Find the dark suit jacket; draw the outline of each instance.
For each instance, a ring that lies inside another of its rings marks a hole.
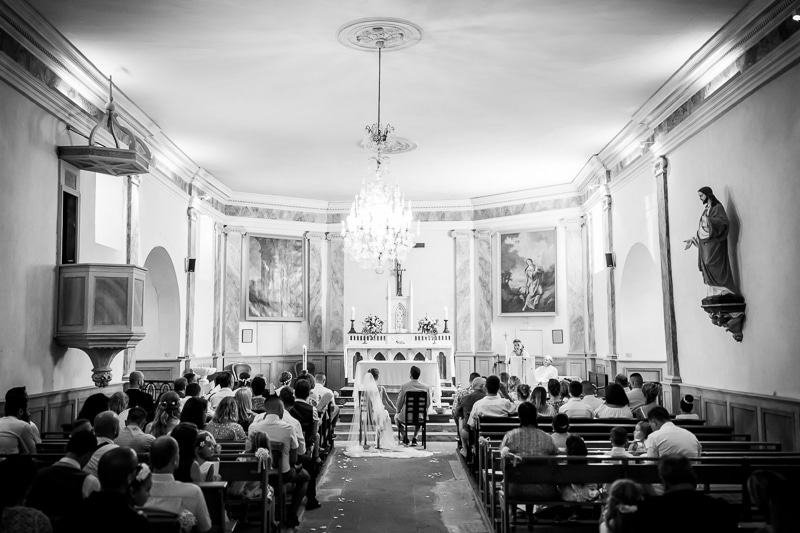
[[[469,419],[472,409],[475,403],[486,396],[486,392],[482,390],[477,390],[461,398],[457,405],[455,414],[458,419],[466,421]]]
[[[138,389],[128,389],[126,393],[129,399],[128,408],[139,407],[143,408],[148,414],[147,421],[152,421],[154,413],[154,401],[152,395],[149,394]]]
[[[661,496],[649,498],[639,506],[638,514],[647,528],[648,533],[665,533],[669,532],[692,533],[734,533],[738,528],[736,514],[725,501],[704,494],[694,490],[678,490],[674,492],[669,492]]]

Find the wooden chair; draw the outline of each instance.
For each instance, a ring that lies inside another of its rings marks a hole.
[[[423,448],[426,448],[427,443],[426,439],[427,435],[426,431],[429,393],[425,391],[408,391],[405,397],[405,422],[401,422],[397,420],[398,432],[398,440],[407,440],[407,431],[409,426],[413,426],[416,429],[421,427],[421,435]]]
[[[150,510],[145,510],[144,513],[150,525],[149,530],[152,533],[179,533],[181,529],[180,523],[177,514],[164,511]]]

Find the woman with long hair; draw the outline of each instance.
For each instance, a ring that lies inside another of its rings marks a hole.
[[[605,400],[603,404],[594,411],[594,418],[633,418],[633,414],[629,406],[629,400],[622,386],[616,383],[609,383],[605,391]]]
[[[176,481],[197,483],[204,481],[201,475],[200,467],[195,458],[195,446],[198,434],[197,428],[194,424],[184,422],[178,424],[172,431],[170,435],[177,441],[179,448],[179,463],[174,473],[174,477]]]
[[[562,397],[562,387],[561,382],[557,379],[552,378],[548,380],[547,388],[550,397],[548,403],[553,406],[555,412],[557,413],[565,401]]]
[[[224,440],[232,440],[245,441],[247,434],[238,422],[238,408],[236,399],[233,397],[224,397],[217,407],[211,421],[206,426],[206,431],[212,434],[217,441]]]
[[[539,417],[553,417],[556,413],[554,408],[547,400],[547,392],[544,387],[538,386],[533,389],[531,397],[531,402],[535,406]]]
[[[197,436],[194,450],[195,460],[199,466],[202,481],[217,481],[218,461],[213,460],[214,456],[220,452],[220,445],[216,443],[214,438],[208,431],[200,431]]]
[[[254,417],[254,414],[252,410],[252,401],[253,395],[252,390],[248,387],[240,387],[235,392],[234,396],[237,406],[237,416],[238,422],[246,433]]]
[[[635,482],[628,479],[618,479],[613,483],[608,491],[608,498],[601,514],[600,533],[635,533],[641,530],[637,515],[638,505],[643,501],[643,489]]]
[[[516,398],[515,404],[518,406],[523,403],[529,401],[531,394],[531,388],[529,384],[520,383],[516,389]]]
[[[174,391],[170,391],[163,394],[160,398],[155,411],[154,420],[146,426],[145,432],[157,437],[168,435],[180,422],[180,397]]]
[[[252,409],[254,413],[260,413],[264,412],[264,406],[265,392],[268,392],[265,377],[258,375],[252,379],[251,384],[253,398],[252,399]]]
[[[208,409],[208,402],[203,398],[199,398],[191,397],[186,400],[180,415],[180,422],[187,422],[194,423],[197,428],[201,431],[205,429]]]

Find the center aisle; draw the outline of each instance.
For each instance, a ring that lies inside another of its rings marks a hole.
[[[357,532],[412,533],[416,531],[482,533],[486,530],[465,474],[456,455],[455,442],[428,442],[428,450],[436,453],[432,457],[404,459],[372,458],[348,458],[341,447],[337,449],[318,485],[318,498],[322,504],[322,508],[305,513],[298,531],[318,533],[353,533]]]

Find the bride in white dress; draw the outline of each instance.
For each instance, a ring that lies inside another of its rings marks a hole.
[[[384,406],[377,382],[371,373],[367,372],[354,392],[355,405],[352,425],[345,452],[350,457],[358,457],[377,456],[398,458],[427,457],[433,455],[432,452],[406,447],[398,443],[392,424],[391,416]]]

